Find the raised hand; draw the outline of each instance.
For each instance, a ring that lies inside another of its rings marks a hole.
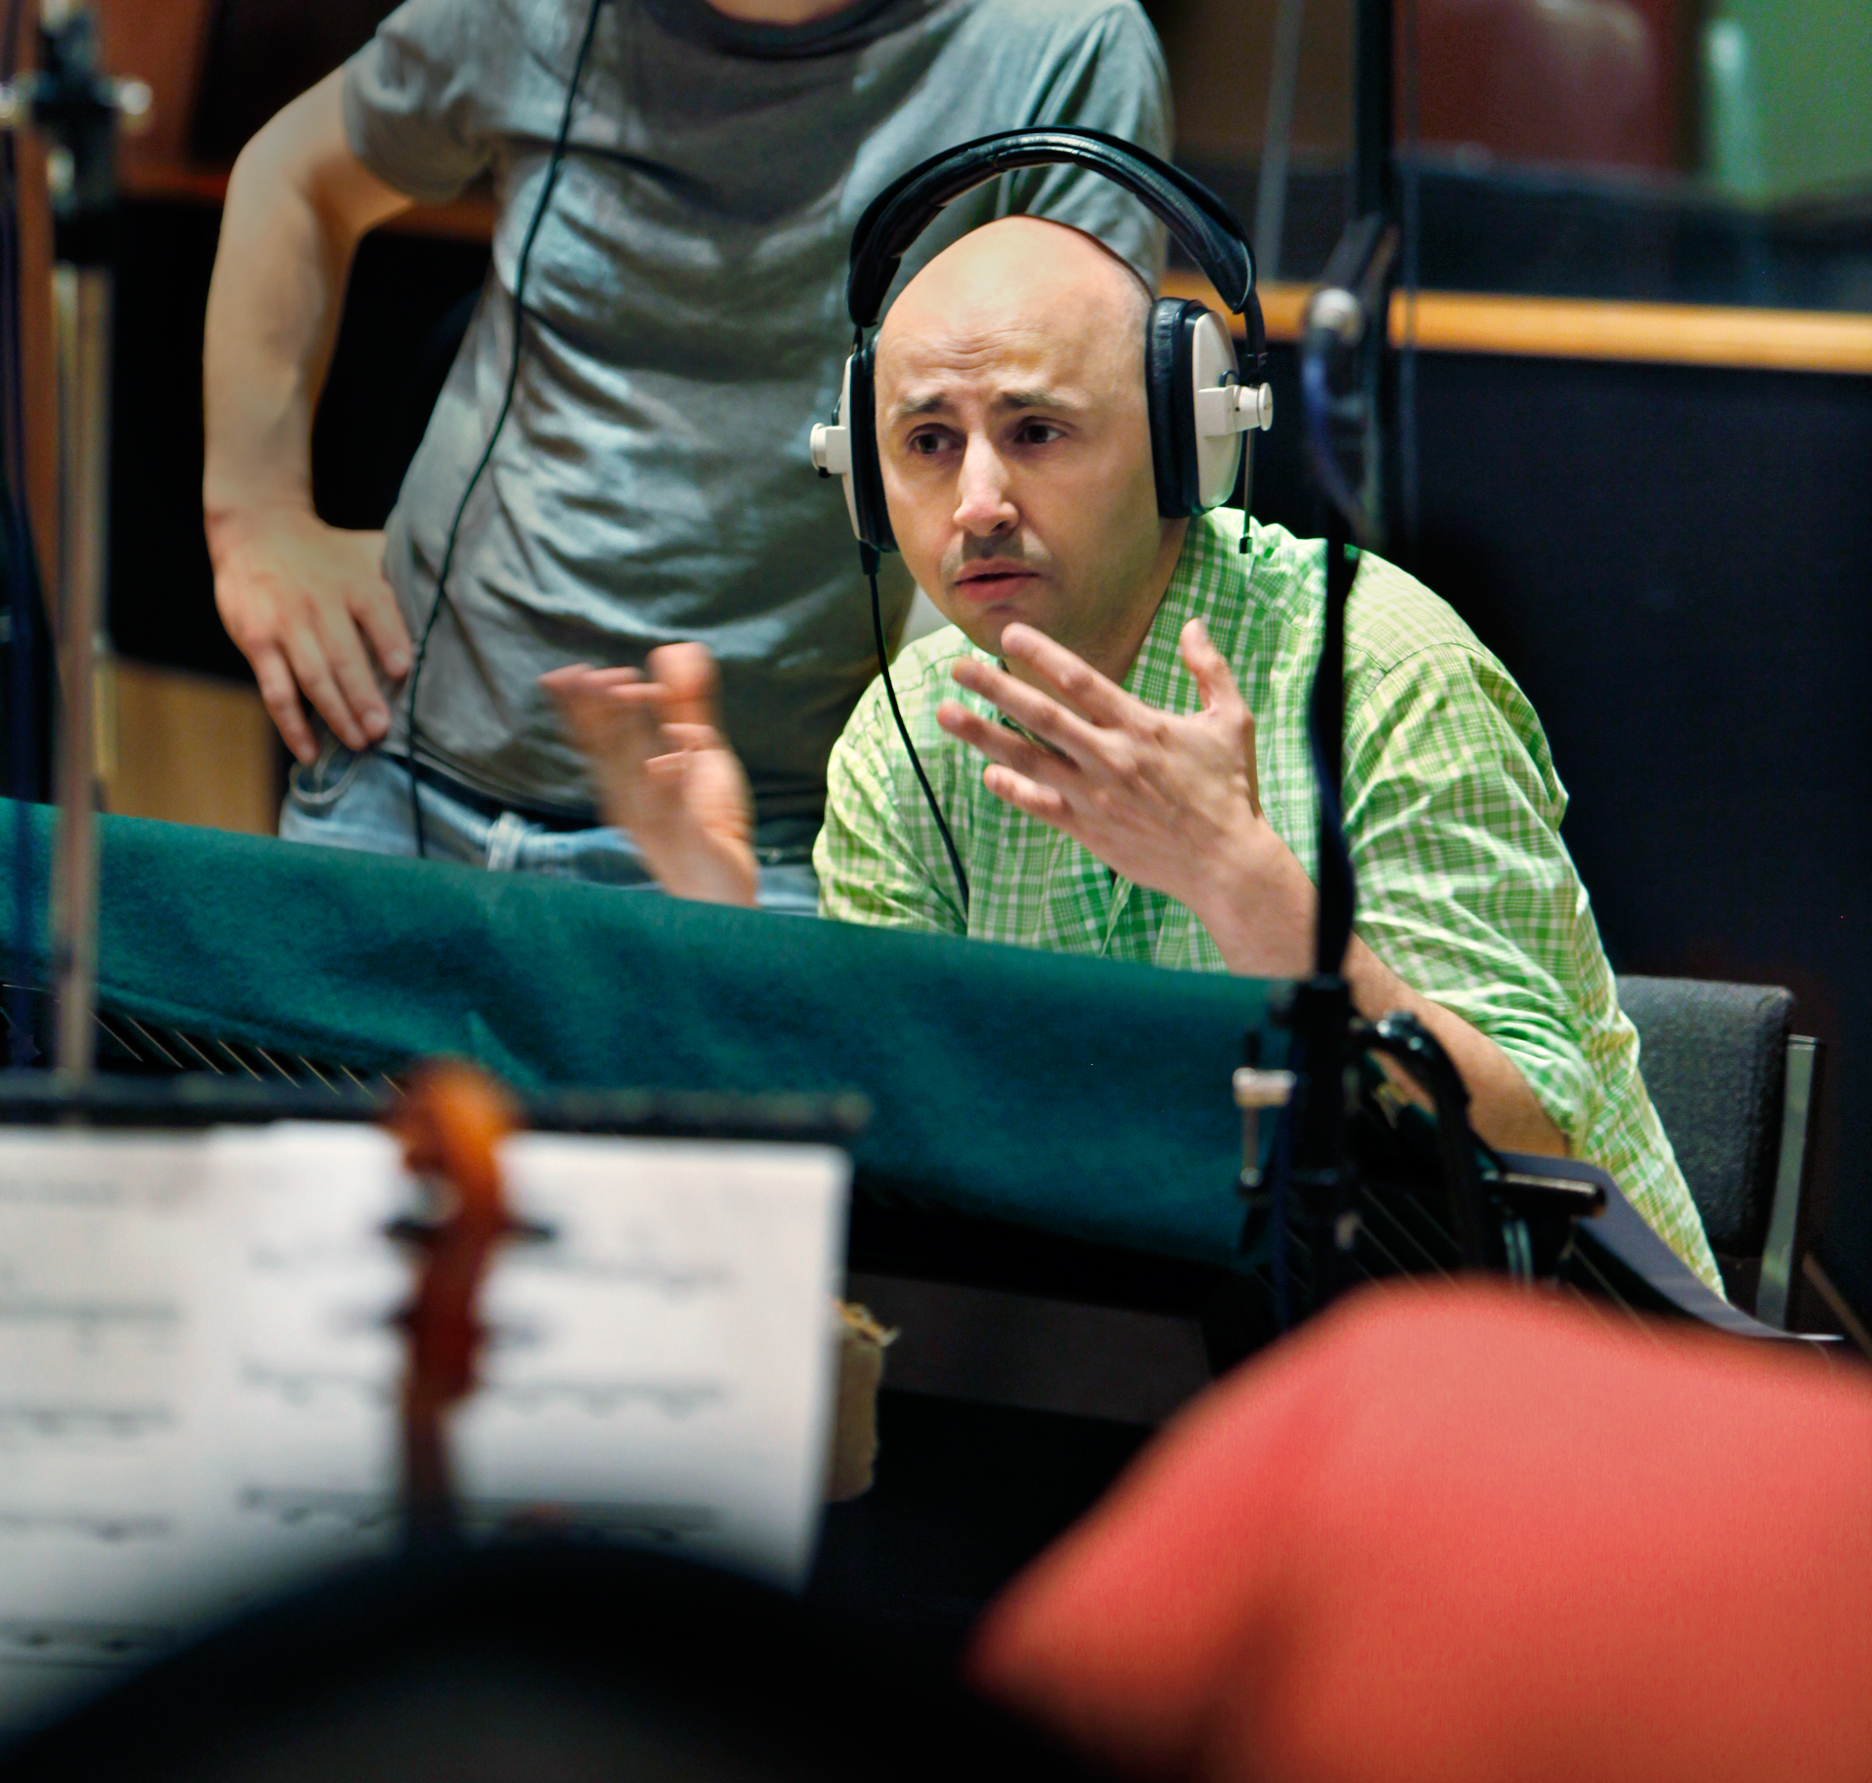
[[[1253,720],[1227,662],[1212,645],[1200,620],[1191,620],[1181,635],[1182,656],[1198,686],[1203,709],[1191,716],[1169,715],[1134,698],[1067,649],[1025,624],[1006,627],[1000,646],[1010,671],[967,658],[953,666],[954,679],[993,703],[1029,735],[986,720],[956,702],[945,702],[937,714],[944,729],[989,758],[983,782],[995,796],[1073,836],[1118,874],[1183,901],[1206,922],[1223,908],[1274,896],[1283,909],[1311,912],[1311,887],[1298,863],[1266,821],[1259,800]]]
[[[282,506],[218,519],[210,527],[217,609],[231,637],[249,661],[268,711],[293,755],[308,765],[317,758],[318,742],[301,702],[302,693],[346,747],[359,751],[383,739],[390,727],[390,711],[371,656],[391,681],[401,680],[410,667],[411,645],[393,592],[381,573],[382,532],[348,532],[327,526],[305,509]]]
[[[752,800],[741,764],[715,724],[716,667],[705,645],[681,642],[651,651],[647,660],[648,675],[627,668],[597,669],[580,663],[542,676],[573,739],[587,758],[606,822],[632,836],[657,882],[674,895],[711,902],[753,905],[759,876],[752,846]]]

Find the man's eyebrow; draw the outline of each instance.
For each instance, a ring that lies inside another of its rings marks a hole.
[[[997,393],[993,400],[995,408],[1004,411],[1031,409],[1072,409],[1082,406],[1072,399],[1055,392],[1037,388],[1008,390]],[[948,397],[939,392],[925,395],[907,397],[897,402],[892,411],[893,418],[900,420],[937,413],[950,406]]]
[[[1045,409],[1073,408],[1079,406],[1069,398],[1055,392],[1037,388],[1022,390],[1009,390],[998,393],[994,400],[995,407],[1004,410],[1010,410],[1034,408]]]

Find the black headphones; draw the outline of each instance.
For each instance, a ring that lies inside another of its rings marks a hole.
[[[854,534],[872,552],[895,550],[876,445],[874,341],[868,340],[904,254],[944,207],[967,191],[1014,169],[1063,163],[1088,168],[1127,190],[1160,220],[1245,324],[1251,374],[1242,381],[1231,334],[1220,318],[1197,301],[1154,299],[1147,324],[1145,378],[1158,511],[1166,518],[1188,517],[1225,502],[1240,478],[1246,432],[1272,424],[1272,395],[1266,381],[1267,339],[1255,287],[1253,252],[1241,225],[1225,204],[1202,184],[1142,149],[1101,131],[1062,126],[995,133],[932,156],[896,180],[872,201],[857,224],[851,248],[847,298],[855,334],[834,422],[812,428],[810,454],[820,474],[841,478]]]

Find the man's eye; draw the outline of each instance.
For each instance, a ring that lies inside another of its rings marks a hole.
[[[1063,431],[1055,424],[1040,420],[1028,420],[1021,424],[1016,435],[1018,442],[1025,445],[1042,445],[1060,437]]]
[[[935,432],[924,432],[911,435],[908,443],[910,452],[914,455],[931,456],[941,451],[945,443],[942,435]]]

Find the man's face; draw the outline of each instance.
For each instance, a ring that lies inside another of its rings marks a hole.
[[[1123,674],[1156,606],[1174,543],[1156,508],[1142,372],[1143,353],[1138,304],[1122,282],[1129,276],[1112,263],[1074,301],[1013,270],[1006,279],[975,277],[961,289],[906,290],[879,340],[877,388],[879,450],[892,527],[909,569],[942,612],[981,648],[998,654],[1002,629],[1016,619],[1034,626],[1107,671]],[[1084,256],[1102,252],[1081,239],[1070,250]]]

